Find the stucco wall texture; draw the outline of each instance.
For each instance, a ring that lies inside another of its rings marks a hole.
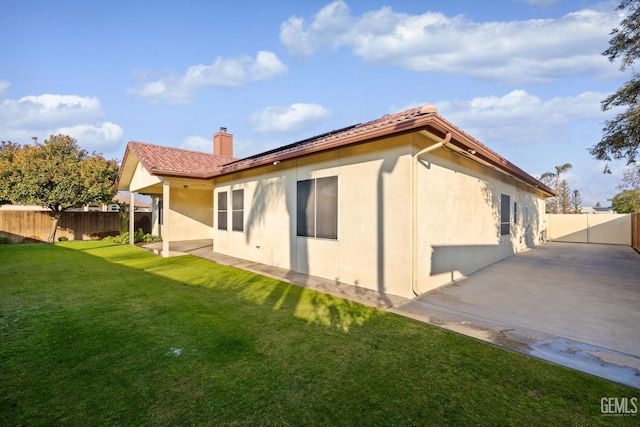
[[[441,286],[539,242],[544,220],[544,199],[543,194],[506,176],[446,148],[439,148],[420,157],[412,170],[413,154],[438,140],[418,132],[286,161],[214,179],[213,216],[214,251],[229,255],[405,297],[410,297]],[[303,179],[338,176],[338,239],[325,239],[296,236],[296,183]],[[217,192],[244,189],[244,231],[218,230],[215,216]],[[501,235],[501,195],[509,196],[509,234]],[[416,185],[416,228],[413,224],[412,185]],[[416,246],[416,268],[412,267],[413,238]]]

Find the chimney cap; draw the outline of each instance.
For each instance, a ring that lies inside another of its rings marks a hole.
[[[221,125],[220,130],[220,132],[225,132],[226,134],[227,130],[227,127],[222,127]]]

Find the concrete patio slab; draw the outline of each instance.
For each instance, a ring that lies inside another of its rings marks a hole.
[[[552,242],[544,244],[491,265],[458,282],[430,292],[391,309],[395,312],[556,363],[584,371],[640,389],[640,255],[627,246],[565,243]]]

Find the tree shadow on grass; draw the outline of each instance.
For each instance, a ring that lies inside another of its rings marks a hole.
[[[131,269],[137,274],[150,274],[167,280],[169,284],[174,283],[203,287],[224,294],[226,299],[236,299],[240,303],[262,306],[271,312],[282,310],[295,317],[310,323],[336,328],[347,332],[353,325],[362,325],[370,317],[384,314],[374,308],[351,301],[232,267],[220,265],[193,256],[182,256],[163,259],[136,248],[132,248],[126,245],[97,243],[89,243],[86,248],[81,247],[77,250],[99,258],[111,264],[116,264],[125,271],[117,275],[126,275]],[[75,250],[72,243],[60,248]]]
[[[313,342],[319,326],[346,332],[373,315],[376,310],[286,283],[190,256],[161,258],[135,247],[101,242],[73,242],[55,245],[26,245],[19,248],[0,248],[0,258],[18,261],[11,270],[12,285],[0,287],[0,333],[1,339],[0,360],[10,362],[0,378],[4,417],[28,423],[38,420],[74,422],[90,419],[108,423],[114,420],[104,406],[114,405],[132,421],[144,414],[154,413],[161,425],[185,422],[176,411],[192,406],[183,400],[173,403],[177,378],[183,376],[185,381],[201,381],[193,376],[199,372],[212,382],[200,386],[206,390],[218,384],[228,395],[213,407],[241,398],[242,389],[249,393],[252,385],[246,381],[275,344],[282,347],[273,357],[282,357],[279,352],[292,350],[292,341]],[[6,277],[10,271],[3,262],[0,273]],[[241,367],[248,371],[236,373],[238,385],[232,373]],[[167,405],[164,411],[154,411],[159,405]],[[257,398],[251,397],[250,404],[258,405]]]

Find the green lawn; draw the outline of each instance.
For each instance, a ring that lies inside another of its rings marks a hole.
[[[291,426],[528,425],[579,426],[619,424],[638,425],[640,417],[603,417],[600,404],[602,397],[639,397],[638,391],[502,349],[425,324],[264,277],[187,256],[165,259],[131,246],[96,242],[70,242],[58,244],[0,245],[0,425],[264,425]]]

